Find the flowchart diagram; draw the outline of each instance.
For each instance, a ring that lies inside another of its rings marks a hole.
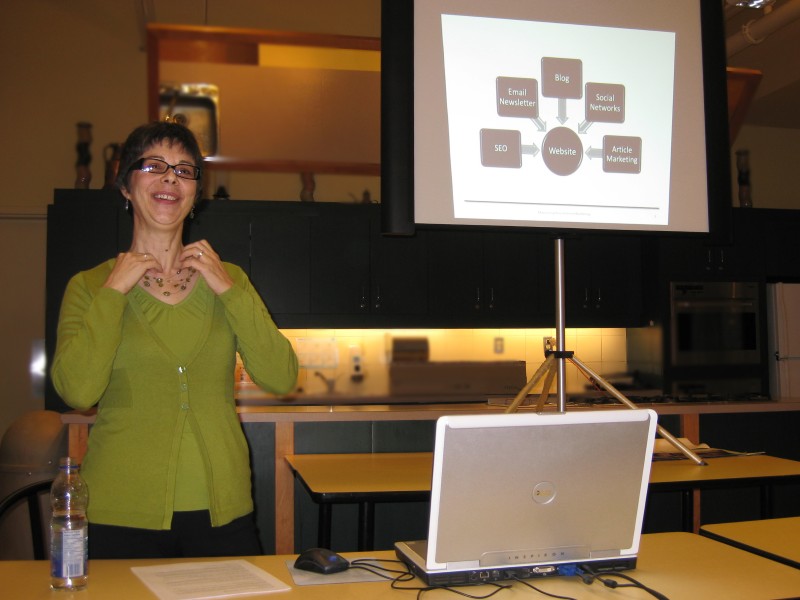
[[[480,132],[481,164],[486,167],[523,168],[523,155],[541,156],[546,167],[555,175],[568,176],[578,170],[585,156],[591,160],[600,159],[604,173],[637,174],[641,172],[642,150],[642,137],[626,135],[605,135],[598,146],[585,147],[582,137],[590,137],[589,130],[595,122],[624,124],[626,107],[625,86],[619,83],[587,82],[584,87],[582,60],[569,58],[543,57],[541,61],[541,89],[537,78],[498,76],[496,80],[497,114],[502,117],[530,119],[544,136],[539,145],[533,140],[525,144],[520,130],[483,128]],[[540,110],[540,94],[544,97],[557,99],[557,114],[551,115],[559,124],[550,129]],[[574,130],[566,125],[571,119],[567,109],[567,100],[584,100],[584,117]]]
[[[662,224],[669,218],[675,101],[675,36],[673,32],[549,22],[442,15],[446,111],[453,212],[458,218],[523,220],[585,223]]]

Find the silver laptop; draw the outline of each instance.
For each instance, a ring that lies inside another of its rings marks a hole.
[[[657,418],[655,411],[623,409],[536,414],[445,416],[437,421],[433,466],[428,540],[416,542],[396,542],[395,553],[429,586],[447,586],[521,578],[579,574],[583,564],[596,571],[635,569],[647,491]]]

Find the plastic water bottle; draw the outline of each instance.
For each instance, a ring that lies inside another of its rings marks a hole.
[[[85,588],[87,584],[88,550],[88,524],[86,514],[88,499],[88,488],[79,471],[80,466],[73,458],[61,458],[59,472],[52,485],[50,494],[52,513],[50,526],[51,554],[51,588],[59,590],[77,590]]]

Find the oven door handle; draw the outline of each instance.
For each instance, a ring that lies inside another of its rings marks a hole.
[[[738,310],[743,309],[756,309],[756,302],[752,300],[736,300],[716,301],[712,300],[708,301],[704,300],[679,300],[673,302],[675,307],[681,309],[708,309],[712,308],[717,309],[734,309]]]

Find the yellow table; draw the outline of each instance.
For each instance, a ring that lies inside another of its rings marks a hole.
[[[695,600],[699,598],[724,598],[728,600],[796,597],[800,587],[800,571],[688,532],[643,535],[637,568],[626,573],[673,600]],[[286,566],[286,560],[293,560],[294,556],[249,556],[247,560],[291,586],[291,591],[274,594],[247,596],[248,598],[300,600],[389,600],[414,598],[413,592],[393,590],[388,581],[361,583],[296,586]],[[88,589],[67,595],[72,600],[145,600],[157,598],[131,571],[131,567],[173,563],[178,561],[162,560],[96,560],[90,562]],[[0,578],[3,582],[3,598],[30,600],[63,600],[65,593],[49,591],[49,563],[45,561],[0,561]],[[532,580],[537,587],[547,592],[576,598],[617,600],[653,598],[645,592],[628,588],[609,589],[598,583],[586,585],[577,576]],[[529,600],[539,595],[520,583],[515,583],[496,597],[504,600]],[[369,553],[347,553],[346,557],[369,556],[384,559],[395,559],[389,551]],[[494,589],[487,586],[466,588],[469,593],[484,594]],[[402,585],[414,588],[422,583],[418,579]],[[213,561],[226,559],[199,559]]]
[[[733,546],[788,565],[800,570],[800,517],[776,518],[775,519],[706,525],[701,528],[700,533],[710,538],[729,544]]]
[[[759,487],[761,497],[760,501],[761,519],[770,518],[772,514],[772,489],[774,485],[800,481],[800,461],[786,459],[764,455],[755,455],[707,459],[708,466],[699,466],[689,460],[665,461],[654,461],[650,477],[650,491],[677,490],[683,492],[683,514],[685,531],[699,532],[701,521],[699,494],[701,490],[749,487]]]
[[[318,544],[323,547],[330,547],[330,532],[333,503],[359,503],[359,550],[366,550],[372,547],[374,524],[374,502],[425,500],[429,498],[432,463],[432,453],[360,453],[356,454],[311,454],[286,456],[286,460],[298,479],[319,507]],[[655,461],[652,466],[649,491],[679,491],[683,493],[684,530],[697,532],[699,528],[699,511],[694,502],[693,493],[699,490],[727,487],[760,486],[762,498],[762,518],[771,516],[771,485],[800,480],[800,462],[762,455],[707,458],[708,466],[699,466],[688,460]]]
[[[313,405],[271,404],[238,406],[237,411],[242,423],[272,423],[275,427],[275,547],[277,552],[286,553],[294,551],[294,475],[284,457],[295,453],[294,440],[294,427],[296,423],[319,422],[385,421],[434,421],[441,416],[456,414],[499,414],[504,412],[504,407],[477,403],[455,403],[437,404],[436,398],[431,398],[429,404],[381,404],[381,398],[371,398],[372,402],[349,405],[341,396],[337,403]],[[641,405],[645,408],[652,408],[660,415],[677,415],[680,419],[679,435],[696,442],[701,440],[699,421],[701,415],[736,413],[800,411],[800,399],[785,399],[785,401],[685,403]],[[69,454],[79,459],[85,455],[90,425],[95,422],[95,409],[83,412],[79,411],[64,413],[61,418],[68,428]],[[620,410],[620,405],[602,405],[594,407],[576,407],[569,410]],[[258,401],[258,396],[246,395],[250,402]],[[699,507],[699,495],[694,493],[694,505]]]
[[[332,505],[336,504],[359,503],[358,531],[358,550],[368,550],[374,548],[374,506],[376,502],[425,501],[429,499],[432,468],[432,453],[377,453],[288,455],[286,460],[319,509],[318,532],[318,546],[325,548],[331,548]]]

